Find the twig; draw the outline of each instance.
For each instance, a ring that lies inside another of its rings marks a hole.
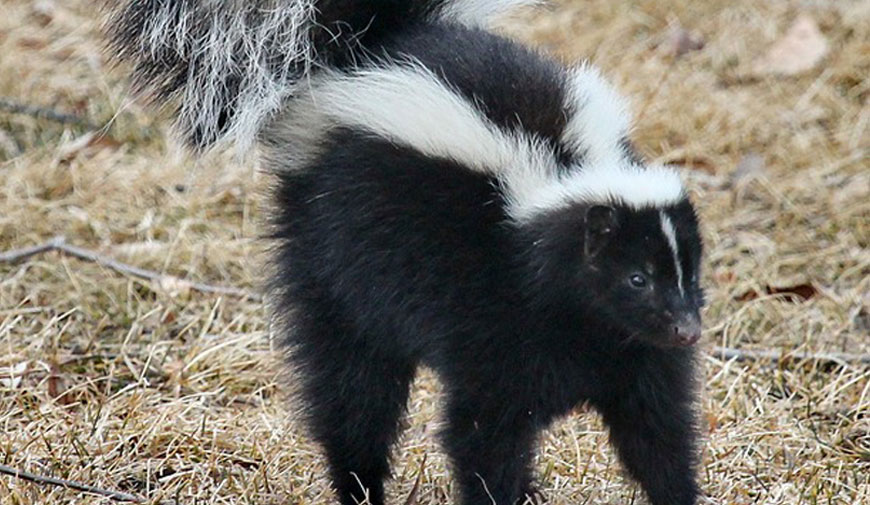
[[[45,243],[36,246],[3,252],[0,252],[0,263],[13,263],[27,258],[36,255],[56,249],[65,241],[65,237],[59,236]]]
[[[177,285],[201,292],[238,297],[262,302],[262,296],[239,288],[223,286],[216,286],[203,283],[193,282],[172,276],[126,264],[102,255],[90,250],[67,244],[64,237],[58,236],[46,243],[28,248],[9,251],[0,253],[0,263],[7,262],[15,262],[39,254],[51,251],[57,251],[82,260],[89,261],[119,272],[136,277],[156,282],[160,285],[167,286]]]
[[[44,119],[67,124],[74,124],[84,126],[90,129],[96,129],[99,127],[86,118],[72,114],[62,113],[52,109],[20,103],[4,98],[0,98],[0,110],[12,113],[29,115],[40,119]]]
[[[719,347],[715,347],[712,353],[713,357],[723,360],[750,361],[810,361],[832,363],[841,365],[850,364],[870,365],[870,355],[864,354],[832,353],[818,353],[818,354],[799,352],[784,352],[773,350],[749,350]]]
[[[404,505],[416,505],[417,501],[417,497],[419,489],[424,472],[427,459],[428,453],[424,453],[423,458],[420,465],[420,469],[414,484],[407,498],[404,503]]]
[[[39,484],[48,484],[74,490],[100,495],[111,499],[117,501],[139,503],[145,503],[148,501],[141,497],[126,493],[103,489],[73,481],[39,475],[9,467],[4,465],[0,465],[0,474],[5,474],[20,479],[25,480]]]
[[[176,283],[194,290],[207,293],[226,295],[252,299],[261,300],[261,296],[239,288],[224,286],[215,286],[207,284],[187,281],[178,277],[161,274],[157,272],[122,263],[110,258],[102,256],[92,251],[85,249],[61,243],[56,249],[74,257],[84,260],[93,262],[114,270],[137,277],[166,284]]]

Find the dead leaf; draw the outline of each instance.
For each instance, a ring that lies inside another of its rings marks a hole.
[[[765,165],[763,156],[755,152],[748,152],[741,157],[731,177],[731,181],[733,185],[739,185],[752,179],[764,173]]]
[[[816,288],[812,284],[806,283],[782,288],[770,287],[766,287],[767,295],[781,295],[784,300],[791,302],[806,301],[815,296],[818,292]]]
[[[56,4],[54,0],[36,0],[31,7],[32,14],[38,23],[43,26],[46,26],[53,21],[56,13]]]
[[[811,283],[803,283],[801,284],[779,288],[780,287],[765,286],[764,291],[766,295],[778,295],[777,297],[789,303],[796,303],[808,300],[816,295],[818,291]],[[754,300],[760,297],[759,292],[753,289],[745,292],[735,298],[736,301],[743,302]]]
[[[755,61],[753,68],[754,73],[764,75],[796,75],[813,69],[828,53],[829,45],[814,19],[807,14],[800,14],[784,35],[770,47],[766,53]]]
[[[96,136],[96,132],[88,132],[59,146],[57,150],[57,156],[60,161],[68,161],[75,157],[80,152],[84,149],[89,146]]]
[[[22,37],[17,41],[17,45],[21,48],[25,49],[38,50],[44,49],[47,45],[46,41],[41,39],[30,37]]]
[[[719,421],[718,417],[714,414],[708,411],[705,416],[707,421],[708,433],[711,434],[717,430],[719,426]]]
[[[692,155],[690,156],[673,158],[667,160],[667,164],[672,165],[677,165],[689,168],[711,174],[716,174],[717,171],[715,165],[711,159],[698,155]]]
[[[60,146],[57,152],[58,160],[62,162],[67,162],[73,159],[85,150],[101,150],[107,148],[116,148],[121,144],[116,140],[99,132],[92,131],[84,134]]]
[[[61,373],[60,369],[56,363],[52,363],[50,367],[50,372],[47,379],[48,395],[52,398],[59,404],[64,405],[70,404],[72,400],[66,388],[65,381]]]
[[[189,295],[191,288],[191,282],[173,276],[165,275],[156,280],[160,289],[171,297],[173,298],[186,297]]]
[[[705,44],[704,38],[698,33],[694,31],[690,31],[677,22],[672,23],[668,32],[666,41],[662,46],[666,54],[678,58],[689,52],[697,51],[703,48]]]
[[[721,271],[723,272],[718,272],[713,275],[714,278],[718,284],[729,284],[733,283],[736,279],[736,274],[732,271]]]
[[[757,290],[751,289],[735,297],[734,296],[734,300],[740,302],[744,302],[751,301],[756,299],[760,296]]]
[[[121,146],[121,142],[120,142],[114,138],[104,134],[97,135],[89,144],[88,147],[103,149],[103,148],[114,149]]]
[[[11,389],[15,389],[19,387],[23,378],[27,373],[30,367],[30,361],[23,361],[7,368],[0,369],[0,386],[1,386]]]

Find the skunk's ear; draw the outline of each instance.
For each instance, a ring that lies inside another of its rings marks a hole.
[[[616,210],[612,207],[604,205],[594,205],[587,209],[585,217],[585,226],[584,253],[587,258],[593,258],[603,249],[615,231],[618,225]]]

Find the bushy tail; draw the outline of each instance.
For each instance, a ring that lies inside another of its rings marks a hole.
[[[280,108],[313,70],[342,61],[350,61],[355,50],[375,45],[378,39],[414,24],[438,19],[469,25],[481,25],[494,15],[512,6],[536,2],[528,0],[104,0],[109,4],[106,28],[116,61],[132,62],[134,89],[148,94],[158,103],[177,103],[177,125],[183,138],[195,148],[206,148],[220,141],[229,140],[244,147],[252,143],[265,120]]]

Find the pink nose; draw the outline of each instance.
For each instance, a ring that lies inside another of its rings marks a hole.
[[[686,335],[680,334],[677,335],[677,341],[679,345],[688,347],[693,345],[698,342],[700,338],[700,333],[690,334]]]
[[[700,321],[692,319],[692,320],[681,322],[674,326],[674,336],[677,344],[683,346],[689,346],[693,345],[699,341],[701,336],[701,326]]]

